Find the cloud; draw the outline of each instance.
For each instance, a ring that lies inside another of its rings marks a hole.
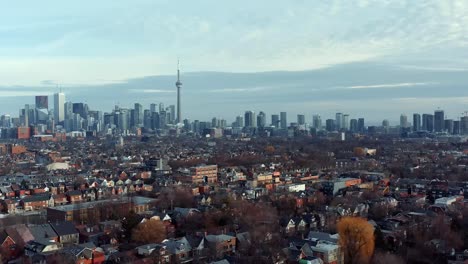
[[[403,83],[385,84],[365,85],[357,85],[351,86],[335,87],[338,89],[370,89],[389,88],[397,88],[408,87],[425,86],[434,84],[436,83],[434,83],[415,82],[417,83]]]
[[[52,92],[48,91],[27,90],[22,91],[20,90],[0,90],[0,97],[31,97],[39,95],[52,95]]]
[[[221,93],[244,93],[255,92],[269,90],[275,89],[272,87],[260,86],[260,87],[234,88],[217,89],[213,89],[208,92]]]
[[[177,91],[173,90],[169,90],[153,89],[131,89],[128,91],[139,93],[145,93],[149,94],[154,93],[174,93]]]

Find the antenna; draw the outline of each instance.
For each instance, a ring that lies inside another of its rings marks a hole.
[[[177,63],[177,78],[179,82],[180,80],[180,62],[178,58]]]

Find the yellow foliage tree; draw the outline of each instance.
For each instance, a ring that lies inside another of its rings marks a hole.
[[[274,146],[270,145],[269,145],[265,147],[265,152],[268,154],[272,154],[276,151],[275,150]]]
[[[159,243],[163,241],[166,237],[166,229],[162,221],[158,220],[151,219],[139,224],[133,231],[132,235],[132,239],[137,242],[146,243]]]
[[[365,219],[358,217],[344,217],[338,221],[337,228],[339,235],[339,242],[342,248],[344,255],[345,263],[350,264],[365,263],[369,263],[373,254],[375,245],[374,230],[373,226]]]

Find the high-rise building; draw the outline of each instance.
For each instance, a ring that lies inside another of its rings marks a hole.
[[[280,121],[279,115],[275,114],[271,115],[271,125],[277,128],[279,127]]]
[[[331,119],[327,119],[326,122],[326,130],[329,132],[335,131],[336,130],[335,121],[336,120]]]
[[[417,113],[414,113],[413,116],[413,131],[420,131],[421,129],[421,115]]]
[[[288,125],[287,122],[287,113],[285,112],[280,112],[280,119],[281,129],[286,129]]]
[[[461,116],[460,123],[460,133],[464,135],[468,135],[468,116],[463,116],[462,118]]]
[[[350,122],[350,128],[349,130],[354,133],[358,132],[358,120],[356,119],[351,119]]]
[[[179,64],[178,62],[177,73],[177,79],[176,83],[177,91],[177,118],[176,123],[181,123],[182,121],[181,104],[181,96],[180,91],[182,84],[182,83],[180,80],[180,73]]]
[[[447,119],[444,121],[444,125],[445,131],[449,134],[453,134],[454,128],[454,121],[451,119]]]
[[[444,111],[442,110],[436,110],[434,113],[434,131],[437,132],[443,132],[444,130],[444,124],[445,126],[444,120],[445,116],[444,115]]]
[[[153,103],[151,104],[150,105],[150,110],[151,114],[152,112],[156,112],[157,110],[158,105],[154,103]]]
[[[305,115],[302,114],[298,114],[297,117],[297,121],[298,125],[305,125]]]
[[[11,116],[7,114],[1,116],[1,127],[6,128],[11,128],[12,126],[11,120]]]
[[[170,112],[170,120],[169,118],[170,123],[171,123],[175,124],[176,122],[176,117],[177,119],[176,114],[175,105],[170,105],[166,110],[169,114]]]
[[[428,131],[429,132],[433,132],[434,128],[434,116],[430,114],[423,114],[422,117],[422,130]]]
[[[460,133],[460,122],[459,120],[455,120],[453,123],[453,134],[455,135],[459,135]]]
[[[402,114],[401,113],[400,120],[400,128],[407,128],[409,126],[408,121],[408,119],[406,115]]]
[[[211,127],[215,128],[220,127],[218,125],[218,121],[216,117],[213,117],[211,123]]]
[[[257,126],[261,128],[265,127],[266,125],[266,114],[262,111],[260,111],[257,117]]]
[[[137,127],[142,127],[143,125],[143,117],[144,119],[143,112],[143,106],[139,103],[135,103],[134,105],[133,118],[134,126]]]
[[[35,99],[36,108],[41,109],[48,109],[48,96],[46,95],[42,95],[40,96],[36,96]]]
[[[81,114],[80,115],[83,119],[87,118],[87,113],[86,108],[84,103],[73,103],[73,113]]]
[[[335,124],[335,129],[339,131],[340,130],[343,128],[343,114],[341,113],[336,113]]]
[[[349,129],[350,123],[349,119],[349,115],[348,114],[344,114],[343,116],[342,127],[345,131],[348,131]]]
[[[363,118],[359,118],[358,121],[358,130],[360,133],[364,133],[366,130],[365,123],[365,119]]]
[[[54,94],[54,118],[56,123],[62,122],[65,118],[65,111],[64,107],[65,101],[65,94],[61,92]]]
[[[235,124],[236,122],[235,127],[244,127],[244,118],[241,116],[237,116],[236,119]]]
[[[321,130],[322,128],[322,123],[321,116],[319,115],[313,115],[313,121],[312,119],[313,128],[315,128],[317,130]]]
[[[244,117],[245,123],[245,127],[250,128],[255,128],[256,126],[256,117],[255,112],[251,111],[246,111]]]

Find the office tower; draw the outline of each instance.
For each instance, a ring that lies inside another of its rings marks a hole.
[[[434,116],[430,114],[423,114],[422,117],[422,130],[428,131],[429,132],[433,132],[434,128]]]
[[[65,118],[65,111],[64,107],[65,101],[65,94],[61,92],[54,94],[54,118],[56,123],[62,122]],[[72,116],[68,117],[71,118],[71,117]]]
[[[444,130],[444,120],[445,116],[444,115],[444,111],[442,110],[436,110],[434,113],[434,131],[437,132],[443,132]]]
[[[245,126],[246,127],[251,128],[255,128],[256,126],[256,117],[255,112],[251,111],[246,111],[244,116]]]
[[[336,113],[335,124],[335,129],[339,131],[340,130],[342,129],[343,119],[343,114],[341,113]]]
[[[135,127],[139,127],[143,126],[143,107],[140,103],[136,103],[134,104],[133,119],[134,125]]]
[[[356,119],[351,119],[350,122],[350,126],[349,130],[354,133],[358,132],[358,120]]]
[[[182,87],[182,83],[180,80],[180,73],[179,64],[178,62],[177,73],[177,79],[176,83],[177,91],[177,118],[176,123],[181,123],[182,121],[181,104],[180,91],[181,85]]]
[[[468,135],[468,116],[463,116],[462,118],[461,116],[460,123],[460,133],[463,135]]]
[[[167,115],[165,111],[160,111],[159,114],[159,129],[163,129],[166,128],[167,124]]]
[[[313,121],[312,119],[313,128],[315,128],[317,130],[321,130],[322,128],[322,123],[321,116],[319,115],[313,115]]]
[[[193,125],[193,132],[196,133],[200,133],[200,121],[198,120],[194,120]]]
[[[298,125],[305,125],[305,115],[302,114],[298,114],[297,117],[297,121]]]
[[[461,133],[460,128],[460,122],[459,120],[455,120],[453,123],[453,134],[455,135],[459,135]]]
[[[73,103],[71,102],[66,102],[64,105],[64,119],[71,119],[69,120],[73,119]]]
[[[176,122],[176,112],[175,112],[176,110],[175,105],[170,105],[166,110],[169,114],[170,112],[170,121],[169,119],[170,123],[171,123],[175,124]]]
[[[1,116],[1,127],[6,128],[11,128],[11,116],[7,114]]]
[[[421,129],[421,115],[417,113],[414,113],[413,116],[413,131],[420,131]]]
[[[408,120],[406,115],[402,114],[401,113],[400,120],[400,127],[403,128],[407,128],[408,126]]]
[[[81,114],[79,115],[83,118],[86,118],[87,116],[87,114],[85,108],[85,104],[83,103],[73,103],[72,107],[73,109],[73,113],[74,113]]]
[[[277,128],[279,127],[280,121],[279,115],[275,114],[271,115],[271,125]]]
[[[365,119],[363,118],[359,118],[358,121],[358,132],[363,133],[366,131],[365,124]]]
[[[444,125],[445,131],[449,134],[453,134],[454,128],[454,121],[451,119],[447,119],[444,121]]]
[[[29,114],[29,105],[24,105],[24,126],[29,126],[29,125],[31,121],[29,118],[30,117]]]
[[[388,120],[386,119],[382,121],[382,125],[384,128],[388,128],[390,125]]]
[[[151,127],[153,130],[162,128],[161,127],[161,115],[157,112],[151,112]]]
[[[35,99],[36,108],[43,109],[48,109],[48,96],[46,95],[42,95],[40,96],[36,96]]]
[[[329,132],[335,131],[336,127],[335,124],[335,120],[331,119],[327,119],[326,122],[326,130]]]
[[[150,112],[156,112],[157,110],[157,104],[153,103],[151,104],[150,105]]]
[[[344,114],[343,116],[343,120],[342,127],[345,131],[348,131],[349,129],[350,124],[349,120],[349,116],[348,114]]]
[[[219,119],[219,127],[222,128],[226,128],[227,127],[227,123],[225,119],[221,119],[220,121]]]
[[[120,109],[118,116],[118,128],[122,131],[128,130],[130,121],[129,123],[130,112],[126,109]]]
[[[143,127],[146,129],[152,129],[152,114],[151,110],[145,109],[143,113],[144,118],[143,119]]]
[[[35,119],[36,123],[41,124],[46,124],[49,118],[49,113],[48,109],[44,108],[36,108],[35,110],[34,108],[35,114]]]
[[[82,129],[83,127],[83,119],[79,113],[74,113],[73,116],[72,130],[74,131],[78,131]]]
[[[159,103],[159,113],[163,112],[164,111],[165,111],[164,103]]]
[[[236,122],[235,120],[236,125],[234,126],[239,127],[244,127],[244,118],[241,116],[237,116],[236,118]]]
[[[260,111],[257,117],[257,126],[261,128],[265,127],[266,125],[266,114],[262,111]]]
[[[218,121],[216,117],[213,117],[211,122],[211,126],[214,128],[218,127]]]
[[[280,112],[280,119],[281,129],[286,129],[287,127],[287,113],[285,112]]]

